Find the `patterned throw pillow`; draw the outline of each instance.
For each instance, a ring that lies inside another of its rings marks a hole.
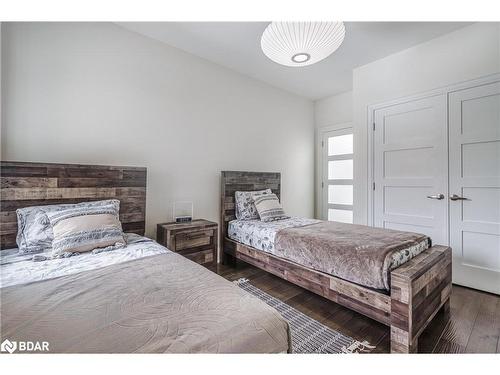
[[[286,215],[279,201],[278,197],[274,194],[264,194],[262,195],[257,195],[253,197],[254,203],[260,217],[261,221],[266,222],[291,218]]]
[[[110,200],[105,204],[90,206],[77,205],[61,210],[53,212],[48,212],[47,216],[51,224],[54,238],[52,242],[52,257],[60,256],[66,253],[85,252],[100,248],[125,244],[124,236],[119,218],[119,200]]]
[[[52,246],[53,236],[52,226],[47,216],[48,212],[58,211],[77,206],[80,207],[90,207],[106,205],[115,200],[104,200],[100,201],[85,202],[76,204],[65,204],[27,207],[16,210],[18,226],[18,230],[16,238],[18,249],[20,254],[33,254],[50,250]]]
[[[51,226],[46,213],[52,211],[56,211],[70,207],[76,204],[61,204],[59,205],[34,206],[22,208],[16,210],[18,227],[18,230],[16,238],[19,254],[33,254],[46,251],[51,249],[53,237],[52,227]],[[90,202],[86,204],[94,204],[99,202]]]
[[[235,212],[236,218],[242,220],[246,220],[259,219],[258,213],[255,207],[253,200],[253,196],[257,195],[268,194],[272,193],[271,189],[264,189],[266,190],[252,191],[235,191]]]

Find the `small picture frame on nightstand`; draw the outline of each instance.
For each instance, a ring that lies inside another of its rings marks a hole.
[[[187,201],[179,201],[173,203],[173,217],[175,222],[178,223],[187,223],[192,221],[193,215],[193,202]]]

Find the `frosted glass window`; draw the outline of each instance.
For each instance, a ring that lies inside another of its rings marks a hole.
[[[328,185],[328,204],[334,204],[353,205],[353,185]]]
[[[328,162],[328,179],[353,179],[353,159],[347,160],[334,160]]]
[[[329,209],[328,212],[328,220],[331,221],[335,221],[347,223],[352,223],[353,221],[353,212],[349,210]]]
[[[353,153],[353,134],[345,134],[347,135],[336,136],[328,138],[328,156],[351,154]]]

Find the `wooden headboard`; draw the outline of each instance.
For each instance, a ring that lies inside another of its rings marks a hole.
[[[120,200],[120,218],[124,231],[145,235],[146,183],[147,169],[138,167],[104,166],[72,164],[62,164],[2,161],[0,171],[1,186],[0,203],[0,249],[16,247],[17,221],[16,209],[31,206],[59,204],[101,200],[114,198]]]
[[[277,172],[254,172],[232,171],[221,171],[221,239],[226,238],[228,222],[235,219],[235,191],[248,191],[261,190],[269,188],[280,198],[281,188],[281,174]]]

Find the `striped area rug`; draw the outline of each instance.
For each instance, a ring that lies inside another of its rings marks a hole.
[[[277,310],[289,324],[291,330],[292,342],[292,353],[351,353],[368,352],[375,348],[366,341],[361,342],[332,329],[324,325],[299,311],[291,306],[268,294],[256,287],[250,284],[249,280],[243,278],[234,282],[242,289],[258,298]]]

